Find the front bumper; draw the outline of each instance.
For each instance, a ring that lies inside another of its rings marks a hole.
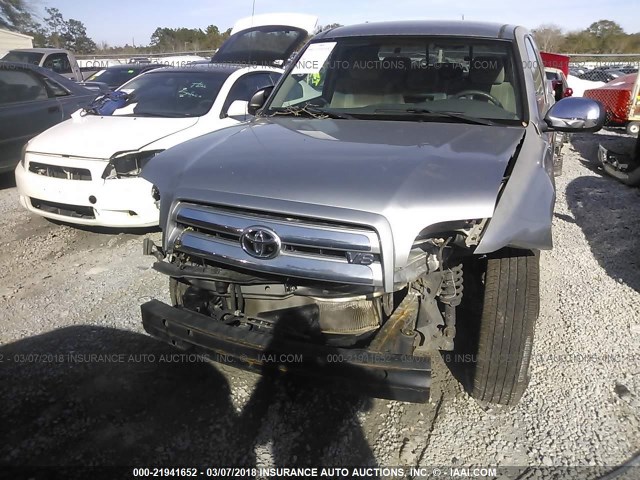
[[[275,335],[228,325],[192,311],[170,306],[154,299],[141,306],[144,329],[152,336],[185,350],[191,349],[208,354],[213,360],[240,368],[266,373],[275,372],[282,374],[314,378],[316,384],[328,384],[342,388],[346,387],[359,393],[382,398],[419,403],[428,402],[431,379],[431,358],[375,352],[359,349],[336,348],[305,343],[279,338]]]
[[[105,161],[61,158],[51,156],[41,157],[32,156],[39,162],[62,167],[82,168],[91,172],[91,180],[74,180],[44,176],[29,171],[27,165],[18,164],[15,170],[16,184],[22,206],[31,212],[55,220],[84,225],[123,228],[134,227],[149,227],[158,225],[159,212],[152,197],[152,185],[143,178],[132,178],[105,180],[100,177],[106,166]]]

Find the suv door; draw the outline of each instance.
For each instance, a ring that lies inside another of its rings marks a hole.
[[[22,148],[31,138],[61,121],[63,117],[62,110],[56,98],[49,91],[42,77],[27,69],[13,67],[0,70],[0,172],[10,170],[19,162]]]
[[[525,47],[527,54],[527,70],[532,74],[535,91],[536,103],[537,107],[536,111],[530,112],[530,121],[535,123],[541,139],[543,143],[544,152],[542,160],[543,164],[550,173],[552,177],[560,175],[562,168],[562,160],[560,152],[563,141],[563,135],[552,132],[541,132],[541,128],[544,124],[544,118],[550,106],[550,96],[547,91],[547,82],[543,63],[538,50],[531,36],[525,36]]]

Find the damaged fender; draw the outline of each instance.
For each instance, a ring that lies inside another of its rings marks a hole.
[[[552,248],[552,220],[556,197],[553,173],[553,146],[549,138],[543,144],[534,137],[540,135],[534,125],[529,124],[519,156],[515,160],[513,170],[499,199],[494,213],[475,252],[477,254],[487,254],[505,247],[529,249],[548,250]],[[546,145],[547,149],[543,157],[538,145]]]

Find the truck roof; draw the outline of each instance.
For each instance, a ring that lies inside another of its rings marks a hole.
[[[27,52],[44,53],[42,54],[49,53],[64,53],[68,54],[72,52],[69,51],[64,49],[56,48],[19,48],[10,50],[12,52]]]
[[[517,26],[513,25],[497,23],[462,21],[438,21],[425,20],[421,21],[397,21],[369,23],[340,27],[319,34],[314,38],[336,38],[366,36],[434,35],[470,37],[484,37],[488,38],[512,40]]]

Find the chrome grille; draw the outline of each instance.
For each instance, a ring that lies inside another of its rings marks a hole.
[[[170,238],[174,250],[209,259],[224,264],[263,273],[315,280],[360,285],[382,286],[382,270],[380,246],[376,232],[364,228],[338,225],[309,220],[280,217],[253,212],[237,211],[188,203],[181,203],[176,207],[174,220],[176,227]],[[250,255],[242,248],[241,239],[243,232],[257,227],[264,228],[276,233],[281,243],[278,255],[273,258],[256,258]],[[362,258],[361,254],[367,254],[367,262],[349,263],[349,258]]]

